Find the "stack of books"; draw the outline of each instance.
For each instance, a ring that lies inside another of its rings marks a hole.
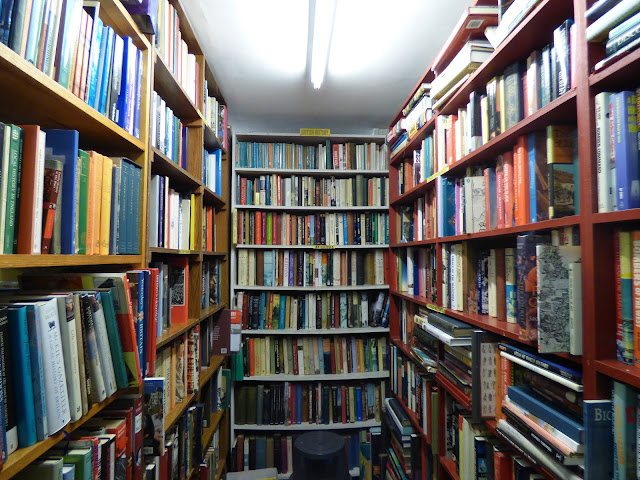
[[[599,43],[606,43],[606,57],[595,65],[594,70],[599,70],[624,54],[633,50],[640,44],[639,38],[640,30],[639,26],[640,18],[640,4],[632,0],[619,1],[605,0],[598,0],[586,11],[585,15],[589,25],[586,30],[587,41]]]

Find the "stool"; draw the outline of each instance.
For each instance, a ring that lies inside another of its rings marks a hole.
[[[337,434],[325,431],[315,431],[303,434],[295,440],[293,451],[293,474],[289,479],[304,480],[350,480],[344,438]]]

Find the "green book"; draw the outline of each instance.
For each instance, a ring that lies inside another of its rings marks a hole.
[[[118,328],[113,296],[111,290],[107,289],[100,289],[100,296],[104,314],[109,344],[111,352],[116,382],[118,389],[128,388],[128,382],[126,366]]]
[[[332,148],[331,143],[329,139],[327,139],[326,142],[326,163],[325,168],[328,169],[332,169]]]
[[[94,460],[92,448],[73,448],[67,451],[64,451],[58,448],[47,451],[46,456],[49,457],[55,457],[62,456],[64,464],[71,464],[75,465],[75,480],[92,480],[94,471]]]
[[[57,458],[39,459],[35,460],[34,462],[27,466],[21,474],[24,480],[32,480],[55,479],[62,478],[63,458],[61,457],[55,457]]]
[[[43,0],[33,0],[31,8],[31,13],[26,46],[25,58],[30,64],[37,65],[38,48],[41,28],[44,23],[43,18],[43,9],[45,1]]]
[[[273,238],[272,231],[273,225],[272,212],[267,212],[267,219],[266,234],[267,238],[266,239],[266,244],[268,245],[272,245]]]
[[[79,149],[78,152],[80,166],[79,185],[79,199],[78,222],[78,254],[87,254],[87,220],[88,198],[89,153]]]
[[[8,168],[6,197],[5,198],[6,204],[5,229],[3,249],[5,254],[13,254],[17,248],[16,224],[19,217],[19,205],[20,183],[22,164],[23,133],[21,128],[11,124],[11,131],[9,161]]]

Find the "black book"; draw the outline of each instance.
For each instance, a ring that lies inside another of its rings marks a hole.
[[[571,71],[570,48],[570,29],[572,22],[571,20],[565,20],[559,27],[554,30],[554,45],[556,54],[557,74],[557,96],[560,96],[569,91],[571,87]]]
[[[277,471],[281,473],[282,471],[281,445],[281,433],[274,433],[274,447],[273,451],[274,455],[273,464]]]
[[[322,298],[321,294],[316,294],[316,317],[315,321],[317,330],[318,329],[322,329]]]
[[[249,300],[250,300],[249,314],[250,318],[250,329],[260,329],[260,295],[251,295]]]
[[[321,388],[322,399],[321,420],[321,424],[329,424],[330,422],[331,394],[330,387],[326,385],[322,385]]]
[[[506,67],[504,74],[504,84],[505,96],[504,100],[505,114],[505,127],[507,130],[515,125],[523,119],[524,106],[523,101],[522,76],[522,64],[519,62],[515,62]]]
[[[428,322],[446,333],[453,337],[468,337],[475,328],[470,325],[446,315],[435,312],[429,312],[428,317]]]
[[[250,436],[249,439],[249,469],[251,470],[255,470],[256,468],[256,437],[254,436]]]
[[[357,285],[365,285],[365,255],[360,252],[356,252],[356,259],[357,281]]]
[[[263,424],[268,425],[272,424],[271,410],[272,398],[272,388],[264,388],[263,412]]]

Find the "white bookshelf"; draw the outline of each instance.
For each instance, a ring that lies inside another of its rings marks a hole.
[[[348,335],[371,334],[384,334],[389,332],[389,328],[381,327],[356,327],[352,328],[313,329],[243,329],[241,334],[250,336],[279,335],[293,336],[306,335]]]

